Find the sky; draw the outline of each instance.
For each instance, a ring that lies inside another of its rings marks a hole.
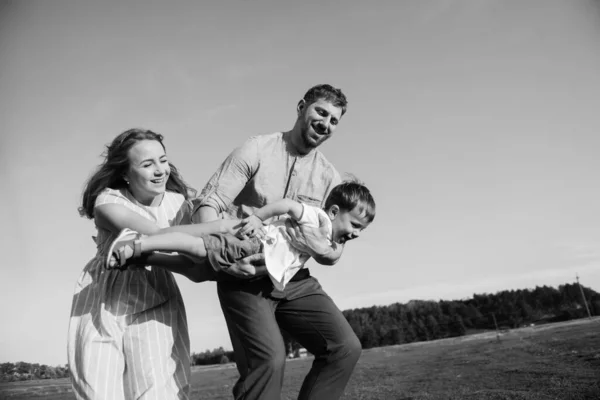
[[[582,284],[600,292],[600,186],[596,183],[600,165],[600,45],[600,2],[593,0],[461,0],[365,1],[347,0],[289,2],[273,1],[166,2],[158,1],[0,1],[0,175],[5,185],[0,208],[2,260],[0,270],[0,362],[28,361],[56,365],[66,364],[66,339],[73,289],[82,269],[95,254],[93,222],[77,215],[83,184],[102,159],[103,147],[122,131],[136,126],[164,133],[169,158],[193,187],[200,190],[227,154],[250,136],[292,129],[296,105],[310,86],[327,82],[345,91],[350,104],[334,135],[321,149],[340,171],[354,174],[370,188],[377,203],[377,218],[361,237],[347,245],[341,261],[331,268],[311,263],[311,271],[342,310],[408,301],[470,298],[474,294],[574,283],[577,273]],[[196,284],[178,276],[188,315],[192,352],[231,346],[213,282]]]

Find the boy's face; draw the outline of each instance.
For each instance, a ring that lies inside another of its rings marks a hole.
[[[332,241],[342,244],[350,240],[357,238],[363,230],[367,228],[370,223],[365,213],[360,211],[358,206],[349,211],[340,209],[337,205],[332,205],[327,212],[332,222]]]

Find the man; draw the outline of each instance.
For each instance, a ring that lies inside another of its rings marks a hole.
[[[361,353],[361,345],[344,316],[307,269],[301,269],[283,291],[275,290],[263,267],[257,269],[256,278],[245,280],[227,278],[227,274],[220,272],[217,280],[218,294],[233,345],[240,377],[233,389],[234,399],[257,400],[280,399],[286,354],[279,326],[284,330],[316,357],[301,389],[299,399],[336,399],[341,396]],[[331,137],[346,109],[347,101],[342,91],[329,85],[319,85],[310,89],[297,106],[297,119],[291,131],[252,137],[229,155],[204,188],[193,222],[206,222],[220,218],[245,218],[264,205],[283,198],[288,198],[321,208],[329,191],[341,181],[339,174],[317,148]],[[289,231],[290,236],[320,264],[333,265],[341,254],[343,245],[328,246],[323,233],[319,229],[297,228]],[[260,265],[260,259],[252,257],[247,262]]]

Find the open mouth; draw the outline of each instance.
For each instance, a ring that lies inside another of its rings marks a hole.
[[[347,236],[343,236],[339,238],[338,238],[337,242],[340,244],[344,244],[345,243],[349,240],[350,240]]]
[[[312,124],[312,128],[315,133],[321,136],[326,135],[326,130],[319,124]]]
[[[151,182],[155,184],[160,184],[164,183],[165,179],[165,177],[162,177],[158,179],[152,179]]]

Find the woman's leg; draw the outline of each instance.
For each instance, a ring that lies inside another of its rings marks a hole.
[[[68,335],[68,359],[73,393],[78,400],[91,400],[104,399],[125,400],[123,376],[125,369],[125,360],[123,352],[123,332],[122,325],[118,317],[105,310],[101,294],[105,291],[105,286],[85,271],[77,284],[73,298]]]
[[[123,344],[127,367],[124,376],[128,394],[127,399],[144,400],[189,400],[190,382],[190,347],[183,301],[172,281],[171,296],[167,302],[161,305],[131,316],[123,337]]]

